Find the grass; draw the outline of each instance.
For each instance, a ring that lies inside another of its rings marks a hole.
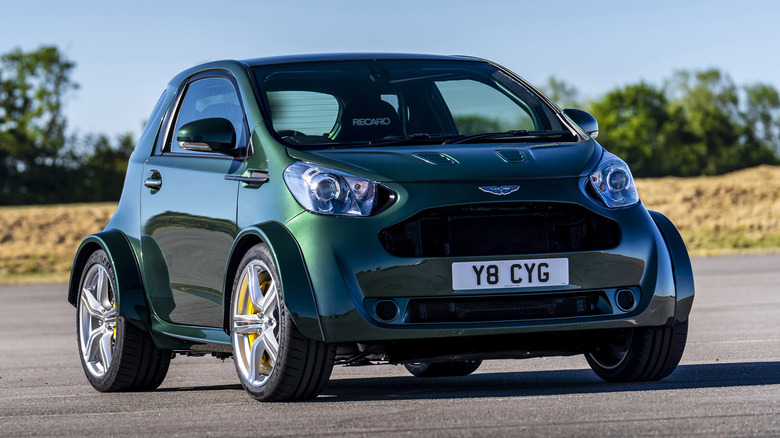
[[[780,252],[780,166],[762,166],[715,177],[642,179],[637,181],[640,196],[647,208],[662,212],[673,221],[681,232],[691,254],[698,255]],[[17,284],[67,281],[72,260],[78,245],[84,236],[102,229],[116,208],[114,203],[42,206],[0,207],[0,284]]]

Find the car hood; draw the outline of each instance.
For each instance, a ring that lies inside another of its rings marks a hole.
[[[597,163],[602,153],[601,147],[592,139],[581,143],[534,144],[500,143],[444,146],[440,145],[391,146],[314,150],[304,151],[288,148],[288,154],[293,158],[335,168],[352,173],[357,173],[378,181],[392,182],[456,181],[473,180],[512,180],[532,178],[571,177],[587,175]]]

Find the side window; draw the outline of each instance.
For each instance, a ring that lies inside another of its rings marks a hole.
[[[526,110],[500,91],[483,83],[472,80],[453,80],[449,81],[435,82],[453,117],[460,134],[466,135],[485,132],[501,132],[509,130],[536,130],[534,121],[527,110]]]
[[[223,77],[209,77],[194,81],[188,85],[178,112],[169,149],[172,152],[192,153],[193,152],[181,149],[175,139],[175,133],[184,125],[193,121],[209,118],[224,118],[231,122],[236,132],[236,144],[239,148],[247,143],[243,110],[238,95],[231,81]]]
[[[267,92],[271,113],[271,118],[274,130],[280,133],[284,131],[294,131],[311,136],[327,136],[332,132],[339,114],[339,104],[335,97],[329,94],[307,91],[300,91],[287,90],[283,91],[271,91]]]

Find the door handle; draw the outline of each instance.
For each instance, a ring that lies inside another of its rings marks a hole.
[[[162,179],[161,174],[157,171],[153,169],[152,175],[144,180],[144,186],[154,191],[160,190],[162,186]]]
[[[240,181],[244,187],[259,187],[269,181],[269,174],[267,171],[255,170],[249,170],[245,171],[243,175],[225,175],[223,179],[228,180]]]

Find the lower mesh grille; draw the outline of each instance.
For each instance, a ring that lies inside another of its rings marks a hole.
[[[572,294],[548,294],[492,297],[472,297],[437,299],[414,299],[410,301],[407,310],[407,322],[412,323],[478,322],[528,320],[548,318],[560,318],[606,314],[610,313],[610,308],[605,295],[600,291]]]
[[[400,257],[450,257],[529,254],[604,250],[616,247],[620,240],[620,229],[615,221],[598,215],[576,204],[558,203],[493,203],[455,206],[424,210],[402,222],[381,230],[379,234],[380,241],[389,254]]]

